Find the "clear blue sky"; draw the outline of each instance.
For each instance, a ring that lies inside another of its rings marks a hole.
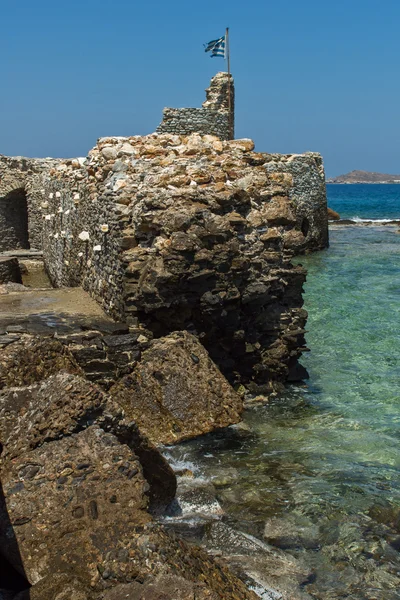
[[[359,169],[400,173],[399,145],[400,141],[400,2],[396,0],[286,0],[282,2],[228,0],[193,2],[189,0],[156,1],[152,0],[70,0],[63,2],[44,0],[20,0],[2,2],[0,47],[1,65],[0,122],[0,153],[10,155],[43,156],[85,156],[99,136],[145,134],[154,131],[160,120],[163,106],[201,106],[210,77],[220,70],[225,70],[224,59],[208,58],[201,45],[222,35],[227,25],[231,31],[232,70],[236,83],[236,137],[253,137],[259,151],[291,153],[311,150],[323,153],[328,176]]]

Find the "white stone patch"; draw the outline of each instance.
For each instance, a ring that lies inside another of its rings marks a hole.
[[[79,252],[78,255],[78,257],[82,257],[83,256],[83,252]]]
[[[90,237],[90,236],[89,232],[85,231],[82,231],[78,236],[78,238],[82,241],[88,241]]]
[[[131,155],[135,153],[135,149],[132,145],[128,143],[124,143],[121,148],[120,151],[122,153],[129,155]]]
[[[61,198],[61,193],[57,191],[55,195],[56,198]]]
[[[104,233],[106,233],[109,231],[109,227],[108,224],[101,224],[100,226],[100,230]]]
[[[44,201],[41,205],[41,208],[44,209],[48,208],[49,204],[47,201],[45,203]]]
[[[58,231],[57,233],[54,234],[54,238],[57,239],[58,239],[59,235]]]
[[[114,192],[119,190],[127,185],[126,181],[124,179],[120,179],[116,181],[112,189],[113,189]]]
[[[47,216],[46,214],[44,218],[46,218],[44,219],[50,221],[52,217],[49,213]]]
[[[75,193],[73,197],[73,201],[76,203],[78,203],[80,200],[80,195],[79,193]]]
[[[57,211],[59,214],[63,213],[63,211],[62,207],[59,207]]]
[[[54,198],[54,194],[52,193],[49,194],[49,199],[53,199]]]
[[[102,247],[100,246],[102,245],[96,245],[93,247],[93,251],[96,252],[101,252]]]

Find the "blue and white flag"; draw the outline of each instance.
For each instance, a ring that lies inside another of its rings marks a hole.
[[[211,41],[207,44],[205,44],[205,52],[211,52],[210,57],[219,57],[226,58],[226,40],[225,36],[224,36],[216,40]]]

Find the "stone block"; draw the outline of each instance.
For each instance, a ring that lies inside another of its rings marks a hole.
[[[181,332],[153,341],[149,349],[144,352],[141,361],[130,374],[125,377],[110,390],[110,395],[116,403],[124,409],[127,418],[134,420],[140,428],[153,442],[170,444],[239,422],[243,406],[242,401],[213,363],[205,350],[193,335]]]

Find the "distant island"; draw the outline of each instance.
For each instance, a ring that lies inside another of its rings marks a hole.
[[[370,184],[395,183],[400,183],[400,175],[392,175],[374,172],[371,172],[359,170],[354,170],[349,173],[332,178],[327,179],[327,183],[347,184],[366,183]]]

